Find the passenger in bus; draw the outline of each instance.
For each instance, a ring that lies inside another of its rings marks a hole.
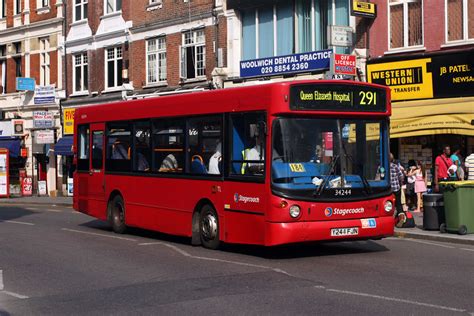
[[[124,144],[119,141],[115,141],[112,147],[112,154],[111,159],[129,160],[128,154],[128,150],[126,149]]]
[[[138,171],[149,171],[149,164],[146,158],[142,153],[138,153],[137,156],[138,163],[137,166]]]
[[[178,162],[176,158],[173,154],[172,155],[171,153],[167,155],[162,162],[161,167],[160,165],[159,171],[164,172],[173,171],[177,169],[178,167]]]
[[[242,164],[241,173],[244,174],[262,174],[264,170],[264,162],[263,164],[264,156],[264,139],[259,133],[258,128],[254,132],[255,145],[251,148],[245,149],[242,153],[244,161],[248,160],[253,161],[257,161],[261,159],[262,163],[258,163],[252,162]]]
[[[222,158],[222,153],[221,155],[222,147],[221,149],[222,146],[220,142],[216,145],[216,148],[215,153],[211,156],[209,160],[209,164],[208,173],[211,174],[220,174],[220,170],[219,165],[221,164]]]

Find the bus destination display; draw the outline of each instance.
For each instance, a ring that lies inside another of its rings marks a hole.
[[[334,111],[373,112],[386,112],[386,90],[359,85],[353,85],[329,84],[321,85],[298,85],[290,87],[290,110],[311,110]]]

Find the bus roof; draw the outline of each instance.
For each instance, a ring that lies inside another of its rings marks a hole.
[[[388,99],[390,95],[390,89],[385,86],[352,81],[326,80],[301,80],[259,84],[250,86],[234,87],[224,89],[201,91],[189,93],[154,97],[81,107],[76,109],[75,116],[75,124],[122,120],[127,119],[132,120],[159,117],[211,114],[230,112],[266,110],[269,114],[290,113],[290,109],[288,105],[288,99],[290,86],[311,84],[318,85],[329,84],[339,86],[347,85],[372,87],[385,90]],[[391,114],[390,102],[388,102],[385,113],[352,112],[347,114],[354,115],[373,115],[386,116]],[[314,114],[318,113],[322,115],[346,114],[340,111],[329,112],[307,111],[299,114]]]

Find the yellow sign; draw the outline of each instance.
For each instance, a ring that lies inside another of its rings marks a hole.
[[[290,163],[289,166],[290,166],[290,170],[293,172],[305,172],[305,170],[304,166],[300,163]]]
[[[427,64],[431,62],[431,58],[427,58],[425,59],[421,59],[382,63],[367,65],[367,70],[368,82],[389,86],[391,89],[391,96],[393,101],[402,100],[407,100],[433,98],[432,73],[428,72],[427,68]]]
[[[362,16],[366,17],[375,18],[376,16],[376,5],[373,3],[353,0],[352,3],[352,15]]]
[[[75,109],[73,108],[69,109],[64,109],[63,112],[63,120],[64,124],[63,125],[63,129],[64,135],[70,135],[74,134],[74,115]]]

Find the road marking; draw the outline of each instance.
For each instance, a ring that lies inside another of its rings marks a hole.
[[[362,293],[342,290],[332,289],[327,289],[325,291],[338,293],[343,294],[359,296],[390,301],[397,302],[405,303],[420,306],[434,308],[444,310],[463,313],[468,311],[463,309],[445,306],[426,303],[391,297],[382,296],[365,293]]]
[[[243,266],[258,268],[269,270],[271,270],[275,272],[284,274],[289,276],[293,276],[282,269],[274,268],[267,266],[248,263],[222,259],[197,256],[192,255],[184,250],[180,249],[180,248],[170,244],[162,242],[151,242],[147,243],[141,243],[137,245],[141,246],[160,245],[169,248],[173,250],[186,257],[194,259],[210,261],[217,262],[232,264]]]
[[[417,243],[425,244],[430,245],[442,247],[452,249],[456,249],[456,247],[442,244],[432,242],[417,240],[410,238],[402,238],[404,239],[399,238],[395,238],[395,240],[405,241],[409,241]]]
[[[30,297],[23,295],[16,293],[4,290],[3,275],[3,270],[0,270],[0,293],[2,293],[11,296],[21,299],[26,299]]]
[[[34,208],[25,208],[26,210],[40,212],[54,212],[58,213],[63,211],[55,209],[50,209]]]
[[[61,230],[71,232],[84,234],[88,235],[104,237],[116,239],[131,241],[136,242],[137,240],[135,239],[123,237],[109,235],[96,233],[88,232],[84,231],[76,230],[65,228],[61,228]]]
[[[28,225],[32,226],[36,225],[34,223],[24,222],[19,221],[5,220],[4,222],[12,223],[17,224]]]
[[[474,249],[464,248],[459,248],[462,250],[474,252]]]

